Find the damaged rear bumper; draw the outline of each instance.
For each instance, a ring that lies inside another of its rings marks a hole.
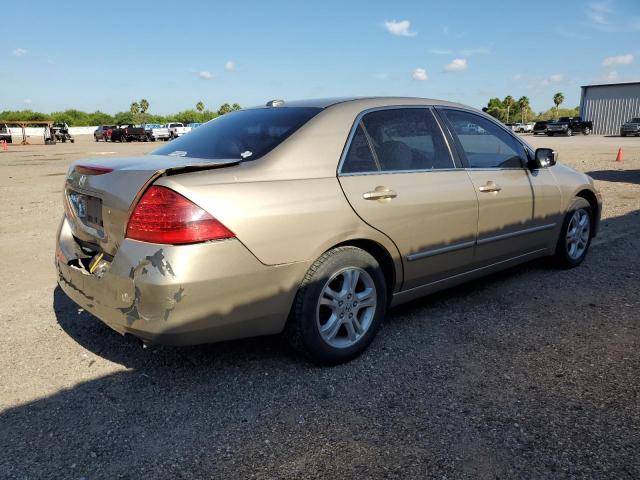
[[[69,223],[63,218],[58,231],[55,260],[59,286],[73,301],[121,334],[131,334],[147,342],[176,345],[200,344],[245,337],[273,334],[282,331],[300,281],[308,267],[305,262],[273,266],[263,265],[236,239],[180,246],[151,244],[127,239],[123,240],[115,255],[92,263],[91,253],[84,252],[73,236]]]

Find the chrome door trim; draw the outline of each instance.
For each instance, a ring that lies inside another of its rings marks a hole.
[[[466,276],[488,269],[496,267],[500,265],[530,256],[549,251],[547,248],[542,248],[504,260],[481,267],[473,269],[438,280],[406,290],[401,291],[394,294],[394,297],[400,295],[409,293],[418,290],[433,286],[447,281]]]
[[[556,223],[553,223],[540,226],[524,229],[513,232],[478,239],[476,243],[478,246],[493,242],[507,239],[519,236],[538,232],[552,229],[556,227]]]
[[[444,247],[439,248],[420,251],[412,254],[407,255],[406,258],[409,261],[413,261],[425,258],[455,251],[475,246],[476,242],[474,241],[468,241]]]

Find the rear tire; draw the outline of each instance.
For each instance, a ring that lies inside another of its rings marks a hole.
[[[583,132],[584,135],[590,135],[591,131],[592,130],[588,127],[585,127],[584,131]]]
[[[556,266],[563,269],[568,269],[573,268],[581,264],[585,259],[589,249],[592,237],[593,225],[593,219],[591,207],[588,201],[583,198],[578,197],[574,201],[566,215],[561,229],[553,259]]]
[[[284,333],[290,344],[314,363],[325,365],[336,365],[350,360],[361,354],[373,340],[383,320],[387,305],[387,288],[385,278],[379,265],[373,256],[361,249],[349,246],[335,248],[323,254],[309,269],[297,293]]]
[[[567,128],[566,135],[567,136],[569,137],[573,135],[572,129],[569,128],[568,130]]]

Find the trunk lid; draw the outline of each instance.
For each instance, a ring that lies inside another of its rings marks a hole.
[[[119,245],[124,238],[130,213],[141,194],[155,179],[163,175],[200,170],[220,168],[236,165],[241,161],[236,159],[207,160],[180,156],[181,152],[174,152],[174,155],[153,155],[138,157],[111,159],[77,160],[69,169],[65,183],[63,200],[65,213],[75,237],[84,242],[98,246],[101,250],[110,255],[115,255]],[[92,173],[91,167],[104,170],[96,170]],[[84,166],[90,170],[80,168]]]

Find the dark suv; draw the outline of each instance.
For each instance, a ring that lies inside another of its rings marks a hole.
[[[593,125],[591,121],[584,121],[578,117],[559,117],[561,118],[557,121],[547,123],[547,129],[546,134],[551,137],[555,134],[563,134],[567,136],[571,136],[575,133],[582,133],[585,135],[589,135],[592,131]]]

